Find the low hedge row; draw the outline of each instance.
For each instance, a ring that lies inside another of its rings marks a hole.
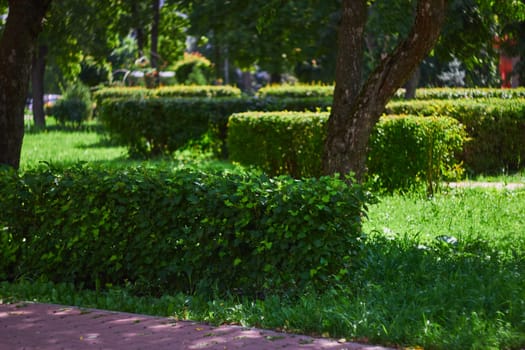
[[[517,98],[513,99],[488,99],[466,100],[440,100],[392,102],[387,105],[387,113],[398,114],[410,114],[426,116],[447,116],[458,120],[464,125],[470,140],[465,146],[461,158],[468,169],[474,173],[501,173],[502,169],[509,171],[515,171],[523,167],[523,160],[525,156],[525,99]]]
[[[172,152],[207,133],[211,136],[213,150],[218,157],[228,158],[227,139],[228,131],[227,124],[229,116],[234,113],[250,111],[327,111],[331,105],[331,97],[324,96],[320,93],[309,97],[276,97],[267,92],[255,98],[226,97],[222,98],[125,98],[102,99],[99,105],[99,117],[107,127],[110,133],[127,146],[131,155],[149,156]],[[403,114],[433,116],[447,116],[455,118],[465,125],[471,141],[467,144],[461,157],[470,173],[497,173],[504,169],[510,171],[522,168],[525,151],[524,129],[525,99],[521,98],[506,99],[500,98],[494,99],[470,99],[393,101],[388,104],[386,110],[387,114]],[[476,90],[462,89],[419,89],[430,96],[437,96],[471,94],[475,91],[487,94],[519,94],[521,90],[480,89]],[[290,87],[267,87],[268,91],[275,89],[283,93]],[[304,86],[304,89],[312,89],[316,87]]]
[[[150,89],[143,87],[110,87],[100,89],[94,92],[94,97],[97,102],[99,102],[105,99],[120,98],[134,98],[157,97],[241,97],[241,90],[235,87],[229,86],[217,86],[213,85],[205,86],[198,86],[176,85],[174,86],[167,86],[154,89]]]
[[[510,89],[490,88],[420,88],[416,90],[415,100],[446,100],[492,98],[500,98],[504,99],[519,98],[525,97],[525,88]],[[258,97],[289,98],[322,97],[332,99],[334,86],[328,85],[310,85],[299,84],[295,85],[273,85],[267,86],[259,90]],[[399,89],[393,98],[395,100],[404,99],[405,93],[405,89]]]
[[[233,113],[246,110],[248,102],[244,99],[238,98],[223,98],[219,99],[201,98],[166,98],[130,99],[118,98],[116,99],[103,99],[98,108],[98,117],[112,137],[127,148],[129,153],[133,157],[148,157],[171,153],[176,150],[187,145],[190,141],[197,140],[209,133],[218,141],[213,145],[218,156],[223,152],[221,139],[225,139],[227,117]]]
[[[278,98],[294,98],[317,97],[327,97],[332,98],[334,89],[334,86],[328,85],[310,85],[299,84],[295,85],[269,85],[262,88],[256,93],[259,98],[265,98],[269,97]]]
[[[35,170],[21,175],[6,169],[0,169],[0,278],[10,280],[22,277],[32,278],[39,277],[57,282],[70,282],[90,288],[102,288],[107,285],[128,285],[143,293],[160,293],[177,291],[207,293],[240,293],[258,295],[268,289],[277,292],[285,292],[311,285],[322,289],[330,280],[343,278],[351,273],[353,263],[363,244],[361,221],[368,200],[361,188],[333,178],[294,180],[289,177],[270,178],[252,173],[203,173],[195,170],[131,169],[118,171],[77,166],[63,170]]]
[[[508,89],[492,88],[421,88],[416,90],[416,94],[415,98],[419,100],[432,100],[441,99],[448,100],[469,99],[492,98],[499,98],[503,99],[520,98],[525,97],[525,88]],[[403,90],[403,95],[398,96],[403,98],[404,92]]]
[[[232,115],[229,119],[227,144],[229,151],[229,160],[246,165],[254,165],[272,176],[285,174],[289,174],[295,178],[315,176],[321,175],[322,167],[322,152],[326,131],[327,113],[303,112],[247,112]]]
[[[422,183],[426,185],[428,195],[432,195],[443,180],[455,180],[461,177],[463,170],[462,166],[457,156],[462,150],[467,137],[464,127],[455,119],[447,117],[428,117],[387,115],[382,117],[372,133],[369,144],[368,166],[369,176],[375,179],[380,187],[389,190],[407,190],[417,186]]]
[[[450,118],[429,118],[413,116],[384,116],[376,126],[370,140],[370,148],[368,164],[370,177],[377,177],[383,188],[390,190],[404,190],[422,183],[426,184],[429,194],[433,193],[437,184],[444,178],[454,178],[461,175],[461,166],[457,163],[455,154],[461,150],[466,137],[464,130],[457,120]],[[228,145],[231,160],[246,165],[255,165],[270,175],[289,174],[297,178],[315,176],[320,176],[322,169],[322,156],[326,131],[327,113],[253,112],[231,115],[229,123]]]
[[[265,99],[228,97],[216,98],[199,97],[185,98],[137,97],[104,98],[99,100],[97,115],[113,138],[127,147],[131,156],[148,157],[171,153],[206,134],[210,136],[214,153],[221,158],[227,158],[228,154],[226,145],[228,117],[234,113],[255,110],[269,111],[276,110],[290,110],[294,111],[315,110],[328,110],[330,103],[316,98],[289,98],[279,99],[269,98]]]

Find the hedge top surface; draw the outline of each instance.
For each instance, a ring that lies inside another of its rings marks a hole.
[[[196,86],[177,85],[171,86],[161,87],[157,89],[149,89],[142,87],[111,87],[101,89],[95,92],[95,97],[98,99],[112,98],[141,97],[240,97],[242,93],[240,89],[232,86],[214,86],[210,85],[206,86]]]
[[[332,97],[334,89],[334,86],[330,85],[308,85],[301,84],[297,85],[273,85],[267,86],[262,88],[258,91],[257,96],[263,98],[269,97],[284,98],[291,98],[314,97]]]
[[[445,100],[472,99],[491,98],[508,99],[521,98],[525,97],[525,88],[508,89],[490,88],[420,88],[416,90],[415,100]],[[257,96],[261,98],[271,97],[278,98],[293,98],[316,97],[333,97],[334,85],[314,85],[298,84],[296,85],[273,85],[265,87],[259,90]],[[405,89],[399,89],[392,99],[403,99],[405,94]]]

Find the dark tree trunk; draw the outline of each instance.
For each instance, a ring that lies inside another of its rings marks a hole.
[[[158,73],[159,69],[159,59],[160,57],[158,53],[158,38],[159,34],[160,14],[160,0],[152,0],[153,21],[151,31],[151,60],[150,58],[151,66],[154,71],[154,77],[155,87],[157,87],[160,81]]]
[[[27,93],[34,47],[37,38],[42,29],[42,20],[52,0],[9,0],[9,12],[3,35],[0,41],[0,164],[6,164],[18,170],[20,162],[20,156],[24,132],[24,110]]]
[[[144,54],[145,38],[144,34],[144,30],[142,27],[142,22],[140,19],[138,25],[134,30],[135,36],[137,42],[138,56],[137,58],[141,58]],[[131,6],[132,17],[136,19],[141,17],[140,9],[138,5],[138,2],[134,1]]]
[[[270,74],[270,83],[273,84],[281,84],[282,82],[282,74],[280,73],[275,72]]]
[[[45,123],[44,100],[44,78],[46,62],[47,49],[47,45],[40,45],[33,55],[31,87],[32,87],[32,108],[34,124],[37,129],[44,129],[46,125]]]
[[[135,34],[137,42],[137,48],[138,52],[137,54],[137,58],[140,58],[145,55],[144,54],[145,39],[144,38],[144,30],[141,28],[136,28],[135,30]]]
[[[390,54],[383,59],[361,88],[359,84],[362,72],[363,44],[367,10],[367,0],[342,0],[342,17],[338,34],[338,49],[334,100],[328,123],[328,130],[323,159],[324,173],[345,175],[353,171],[358,181],[362,180],[366,170],[367,150],[369,137],[373,128],[378,121],[388,101],[410,76],[418,65],[426,56],[437,40],[445,17],[447,0],[418,0],[415,22],[409,36]]]
[[[405,87],[405,99],[407,100],[414,99],[416,95],[416,91],[419,84],[420,79],[421,71],[420,67],[418,66],[408,81],[406,82]]]

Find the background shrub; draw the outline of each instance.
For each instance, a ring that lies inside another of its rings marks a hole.
[[[475,174],[496,174],[502,171],[517,171],[522,167],[525,154],[525,99],[519,98],[511,99],[443,100],[390,102],[387,107],[387,114],[410,114],[426,116],[447,116],[458,120],[464,125],[470,140],[465,146],[460,157],[469,171]]]
[[[259,98],[265,98],[269,97],[278,98],[294,98],[323,97],[327,97],[332,98],[334,89],[334,86],[326,85],[308,85],[299,84],[295,85],[269,85],[262,88],[256,93]]]
[[[89,88],[81,83],[76,83],[76,84],[69,86],[63,94],[61,99],[58,100],[53,106],[48,109],[47,113],[54,116],[59,123],[63,125],[67,123],[71,123],[78,126],[83,122],[91,118],[93,111],[93,104]]]
[[[92,56],[86,56],[81,62],[81,70],[79,74],[79,78],[82,82],[84,84],[91,87],[112,82],[111,65],[107,62],[99,62],[95,60]]]
[[[450,180],[459,178],[463,171],[456,159],[456,153],[460,152],[466,139],[466,134],[462,125],[456,119],[443,117],[389,116],[383,116],[374,129],[370,139],[370,150],[367,163],[370,177],[378,177],[381,183],[381,187],[390,190],[408,190],[420,184],[426,184],[428,194],[432,195],[444,179]]]
[[[323,146],[326,133],[326,121],[329,116],[325,113],[269,112],[248,112],[231,115],[228,124],[228,137],[227,142],[230,160],[236,162],[247,165],[255,165],[272,176],[283,174],[288,174],[296,178],[321,175]]]
[[[446,100],[469,99],[492,98],[499,98],[508,99],[525,97],[525,88],[508,89],[492,88],[420,88],[416,90],[415,100]],[[313,85],[297,84],[295,85],[273,85],[267,86],[259,90],[258,95],[260,97],[286,98],[325,97],[333,98],[334,85]],[[404,99],[405,95],[405,89],[399,89],[393,98],[396,100]]]
[[[113,138],[127,147],[131,156],[148,157],[171,153],[187,144],[191,141],[199,139],[209,132],[214,143],[213,147],[216,154],[220,155],[223,150],[223,141],[228,116],[236,112],[246,110],[247,106],[246,100],[235,98],[223,98],[219,99],[205,98],[167,98],[125,99],[104,99],[99,108],[98,117]]]
[[[94,93],[94,97],[99,105],[104,99],[123,98],[135,98],[158,97],[241,97],[241,90],[232,86],[217,86],[213,85],[199,86],[193,86],[175,85],[173,86],[166,86],[155,89],[148,89],[144,87],[111,87],[99,89]]]
[[[386,116],[378,123],[371,138],[368,164],[370,176],[378,178],[382,187],[388,190],[403,190],[421,184],[426,184],[429,195],[434,192],[438,183],[444,178],[456,178],[462,174],[462,168],[458,163],[454,153],[461,151],[466,136],[463,128],[457,120],[450,118],[434,118],[411,116]],[[322,158],[328,113],[292,112],[252,112],[232,115],[229,121],[228,145],[231,160],[246,165],[254,165],[271,175],[282,174],[289,174],[296,178],[320,175],[322,170]]]
[[[184,53],[184,58],[175,63],[172,69],[175,73],[176,80],[181,84],[192,85],[206,85],[212,82],[211,80],[213,75],[213,63],[199,53]]]
[[[0,275],[10,280],[23,276],[28,278],[39,277],[57,282],[69,282],[90,288],[108,285],[132,285],[139,293],[188,292],[261,294],[268,290],[286,293],[310,285],[321,288],[334,279],[341,279],[351,273],[354,261],[362,246],[361,220],[367,198],[359,185],[349,186],[343,181],[328,177],[298,181],[289,177],[269,178],[263,175],[239,173],[204,173],[194,170],[171,171],[155,169],[131,169],[124,171],[93,169],[78,166],[60,171],[47,169],[31,171],[21,175],[9,170],[0,171],[0,222],[2,229],[0,244]]]

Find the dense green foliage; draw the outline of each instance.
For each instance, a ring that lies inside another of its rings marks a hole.
[[[246,165],[252,165],[256,166],[272,176],[284,174],[289,174],[296,178],[315,176],[320,176],[322,168],[321,156],[326,132],[326,122],[329,116],[325,113],[269,112],[249,112],[232,115],[229,120],[227,144],[231,161]]]
[[[128,148],[130,155],[134,157],[147,157],[170,154],[174,151],[185,146],[192,141],[201,139],[208,132],[212,133],[211,138],[217,141],[213,147],[220,155],[222,144],[220,140],[224,139],[225,127],[228,116],[236,112],[246,110],[246,100],[238,98],[147,98],[143,99],[129,98],[121,98],[117,99],[105,99],[98,107],[98,117],[115,140]]]
[[[85,290],[86,285],[45,282],[46,276],[39,279],[30,274],[20,275],[15,283],[0,282],[0,298],[5,302],[16,300],[30,300],[169,316],[218,324],[231,323],[341,338],[378,344],[439,349],[521,349],[525,344],[525,330],[523,326],[525,279],[523,226],[524,198],[525,192],[487,189],[458,189],[437,193],[429,200],[425,195],[413,194],[380,196],[380,203],[369,205],[368,219],[363,221],[363,229],[368,238],[364,240],[364,249],[355,261],[351,279],[331,284],[318,293],[307,287],[295,298],[279,295],[271,290],[266,291],[264,300],[254,300],[252,296],[210,297],[208,293],[190,295],[168,291],[159,298],[137,295],[147,289],[130,283],[125,287],[100,285],[100,290]],[[94,126],[90,126],[90,132],[83,136],[82,129],[77,129],[66,139],[67,130],[32,133],[26,135],[25,168],[34,168],[39,160],[54,160],[54,149],[69,149],[70,153],[61,155],[62,162],[67,164],[82,159],[122,171],[130,167],[129,160],[107,158],[111,150],[123,151],[102,140],[97,141]],[[523,171],[511,177],[499,177],[498,181],[525,181]],[[159,164],[149,161],[142,166],[150,168]],[[174,167],[188,166],[177,162],[165,166]],[[2,239],[7,240],[5,229],[0,232]],[[199,167],[209,167],[207,161]],[[66,220],[74,220],[66,213]]]
[[[294,98],[317,97],[332,97],[334,90],[334,86],[326,85],[312,85],[298,84],[296,85],[269,85],[260,89],[256,95],[262,98],[268,97],[281,98]]]
[[[293,98],[252,98],[242,97],[238,89],[227,86],[174,86],[156,89],[136,88],[107,88],[97,91],[94,96],[97,101],[97,115],[115,140],[129,149],[129,153],[133,156],[147,157],[171,153],[192,141],[200,139],[205,133],[210,137],[214,153],[221,158],[226,158],[228,153],[226,145],[228,119],[231,114],[253,110],[273,111],[278,110],[312,111],[328,109],[331,103],[328,99],[315,97]]]
[[[0,283],[0,297],[4,302],[31,300],[165,316],[221,324],[230,323],[341,338],[391,346],[450,350],[479,349],[521,349],[525,344],[523,321],[525,292],[524,263],[525,241],[522,234],[525,222],[519,219],[525,210],[524,191],[469,190],[465,189],[436,194],[431,200],[417,194],[384,196],[380,202],[369,207],[369,219],[363,222],[368,236],[352,282],[332,285],[322,292],[307,290],[297,299],[268,293],[263,301],[247,297],[208,298],[202,295],[189,296],[182,293],[168,293],[158,298],[139,296],[128,288],[111,288],[97,291],[81,290],[70,284],[28,281],[22,278],[13,284]]]
[[[465,99],[496,98],[508,99],[525,97],[525,89],[523,88],[506,89],[496,88],[421,88],[416,90],[416,94],[415,98],[419,100],[429,100],[444,99],[448,100]]]
[[[201,85],[206,85],[213,81],[214,81],[213,66],[211,62],[203,56],[197,53],[195,54],[191,54],[185,53],[183,58],[175,63],[173,67],[176,79],[179,84],[194,85],[200,86]]]
[[[81,83],[77,83],[68,87],[61,98],[45,112],[50,115],[54,116],[59,123],[63,125],[68,124],[72,124],[79,126],[93,115],[93,105],[89,88]]]
[[[525,88],[508,89],[492,88],[420,88],[416,90],[415,100],[445,100],[468,99],[493,98],[501,98],[505,99],[525,97]],[[281,98],[292,97],[296,98],[317,97],[332,98],[333,94],[334,86],[328,85],[315,85],[298,84],[294,85],[273,85],[267,86],[259,90],[258,97],[270,97]],[[394,96],[394,100],[404,99],[405,93],[405,89],[401,87]]]
[[[500,173],[503,169],[507,171],[515,171],[523,167],[523,161],[525,153],[525,100],[521,98],[513,99],[476,99],[438,100],[399,102],[392,102],[387,107],[387,113],[399,114],[403,113],[427,116],[447,116],[457,119],[464,125],[470,140],[465,146],[462,156],[466,169],[476,174],[483,173]]]
[[[371,177],[383,188],[390,190],[405,190],[421,184],[426,184],[428,193],[432,194],[440,182],[445,178],[455,178],[461,174],[462,170],[454,153],[461,151],[466,135],[460,123],[451,118],[433,118],[409,116],[404,116],[386,116],[377,125],[370,141],[370,152],[368,164]],[[322,150],[326,133],[327,113],[295,112],[250,112],[231,115],[228,126],[228,146],[231,161],[246,165],[255,165],[270,175],[289,174],[297,178],[315,176],[320,176],[322,169]]]
[[[294,293],[308,284],[323,288],[333,281],[349,278],[362,245],[361,219],[367,198],[358,185],[349,186],[343,181],[327,177],[300,181],[285,177],[271,179],[265,176],[251,173],[203,172],[187,169],[174,172],[160,169],[103,170],[78,166],[58,171],[50,169],[31,170],[21,175],[5,170],[0,173],[0,225],[2,229],[0,278],[11,280],[22,276],[30,278],[39,276],[54,281],[70,282],[90,288],[129,284],[139,293],[161,293],[178,291],[221,294],[237,292],[252,295],[263,295],[267,290]]]
[[[100,104],[104,99],[117,98],[128,98],[165,97],[241,97],[241,91],[237,88],[230,86],[216,86],[212,85],[202,86],[193,86],[175,85],[173,86],[168,86],[155,89],[149,89],[142,87],[109,87],[98,90],[94,93],[94,97]]]
[[[447,117],[430,117],[426,118],[411,116],[391,116],[383,117],[375,128],[370,140],[370,149],[368,165],[370,178],[377,177],[380,187],[391,190],[407,190],[422,183],[426,184],[428,194],[432,195],[443,180],[457,180],[462,174],[462,169],[457,160],[456,154],[462,151],[466,138],[466,134],[461,124],[457,120]]]
[[[100,117],[114,136],[124,145],[128,147],[132,155],[148,156],[169,153],[208,133],[215,154],[223,158],[227,157],[228,117],[233,113],[249,111],[320,111],[329,110],[331,103],[328,86],[300,86],[267,87],[255,98],[240,98],[238,90],[227,87],[177,87],[154,90],[142,89],[104,89],[97,93]],[[478,89],[419,89],[417,100],[389,102],[386,110],[387,114],[402,114],[452,117],[465,126],[469,139],[459,157],[471,174],[498,173],[503,169],[514,172],[522,167],[525,150],[524,129],[525,101],[520,97],[524,90]],[[285,160],[292,165],[267,164],[265,169],[271,173],[281,174],[282,170],[295,167],[294,160]],[[244,162],[237,153],[232,160]],[[497,96],[497,98],[473,98],[479,96]],[[297,176],[302,172],[294,169],[292,175]],[[171,97],[166,99],[151,98],[155,96]],[[245,135],[237,134],[234,138],[241,137],[247,139]],[[278,146],[290,153],[287,147]],[[254,161],[250,164],[258,164],[262,161]],[[317,175],[316,171],[305,175]],[[221,96],[231,96],[228,98],[216,98]],[[253,139],[261,139],[260,134]],[[116,100],[109,97],[121,97]],[[183,96],[188,98],[174,98]],[[247,150],[240,152],[246,154]]]

